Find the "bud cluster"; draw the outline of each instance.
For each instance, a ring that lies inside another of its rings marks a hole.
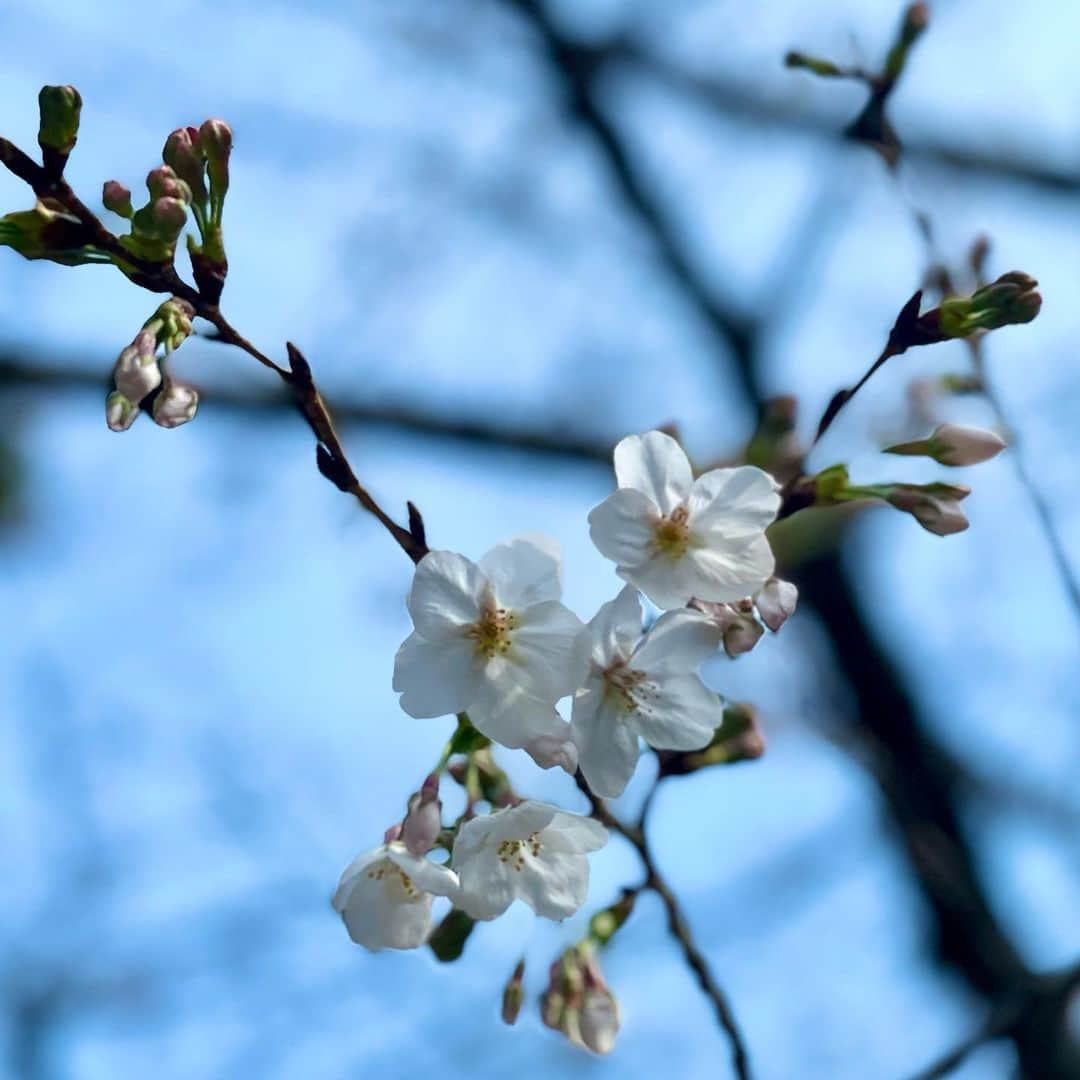
[[[587,938],[569,949],[551,966],[548,985],[540,1000],[540,1014],[545,1025],[561,1033],[571,1042],[596,1054],[607,1054],[614,1048],[621,1021],[618,1001],[606,982],[599,964],[598,945],[594,939]]]
[[[106,399],[106,418],[109,428],[114,431],[124,431],[131,427],[144,403],[148,404],[153,419],[160,427],[175,428],[191,420],[197,411],[198,395],[194,388],[175,382],[163,368],[164,361],[192,332],[193,307],[185,301],[174,297],[160,305],[129,346],[122,349],[113,369],[114,389]],[[159,347],[163,348],[165,356],[159,364],[157,353]]]
[[[795,585],[772,576],[753,597],[730,603],[712,603],[693,599],[691,606],[707,615],[712,623],[721,630],[723,649],[733,659],[752,650],[762,638],[766,629],[775,634],[796,610],[798,591]]]

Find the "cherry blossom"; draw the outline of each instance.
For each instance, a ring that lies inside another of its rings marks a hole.
[[[659,607],[669,609],[683,606],[693,597],[712,602],[730,602],[750,596],[760,588],[773,572],[774,558],[764,531],[781,505],[777,485],[770,475],[752,466],[711,470],[694,480],[688,458],[676,440],[659,431],[625,437],[615,448],[614,460],[618,489],[589,513],[591,539],[602,554],[616,563],[619,576],[642,590]]]
[[[695,673],[700,664],[717,650],[721,640],[721,628],[700,612],[685,609],[663,614],[644,637],[641,632],[642,610],[636,591],[628,585],[614,600],[604,605],[589,624],[587,640],[590,651],[590,673],[573,703],[572,724],[579,751],[580,767],[592,791],[603,797],[615,797],[623,792],[637,764],[639,735],[657,749],[694,750],[707,746],[722,718],[722,702]]]
[[[579,619],[558,601],[561,592],[559,551],[554,541],[532,533],[495,546],[477,565],[461,555],[446,551],[429,552],[418,565],[407,604],[416,629],[401,646],[395,660],[393,688],[401,694],[401,707],[414,718],[434,717],[467,711],[475,728],[505,746],[518,748],[540,736],[558,734],[564,724],[552,707],[558,699],[574,692],[584,675],[584,659],[575,644],[583,628]]]
[[[332,900],[333,906],[342,917],[351,939],[369,950],[417,948],[426,940],[431,924],[432,896],[454,896],[459,880],[453,871],[410,852],[404,843],[394,840],[356,858],[343,872]]]
[[[476,919],[491,920],[502,914],[519,897],[539,915],[559,922],[576,912],[586,898],[589,879],[588,853],[600,849],[607,841],[607,830],[594,820],[540,802],[525,800],[517,805],[464,823],[454,843],[452,862],[461,882],[454,904]]]

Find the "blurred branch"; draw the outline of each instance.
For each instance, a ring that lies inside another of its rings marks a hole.
[[[713,72],[706,73],[689,71],[630,41],[621,39],[599,47],[585,47],[583,51],[592,57],[592,64],[622,64],[652,78],[662,85],[723,116],[746,120],[761,128],[771,128],[840,140],[842,122],[832,110],[806,110],[802,96],[797,102],[766,96],[760,88]],[[931,164],[1000,180],[1025,184],[1062,194],[1072,194],[1080,190],[1080,170],[1058,169],[1035,160],[994,148],[985,141],[964,146],[925,136],[904,137],[904,156]]]
[[[609,468],[614,441],[560,428],[523,429],[519,424],[438,415],[409,403],[383,402],[371,404],[342,401],[335,404],[335,416],[339,422],[392,427],[422,434],[600,463]],[[5,351],[0,348],[0,390],[49,392],[54,390],[75,389],[99,391],[104,399],[109,384],[98,373],[67,364],[57,364],[10,347]],[[284,392],[270,392],[223,386],[215,388],[202,408],[209,409],[219,408],[254,414],[291,414],[295,408],[292,396]]]
[[[916,1080],[936,1080],[947,1075],[957,1068],[981,1045],[1003,1038],[1021,1038],[1027,1028],[1044,1029],[1049,1037],[1057,1027],[1067,1024],[1067,1014],[1071,1000],[1080,984],[1080,963],[1064,971],[1039,977],[1024,991],[1000,1001],[992,1010],[981,1028],[925,1070],[917,1074]],[[1080,1056],[1074,1052],[1051,1063],[1051,1070],[1037,1076],[1080,1076]]]
[[[934,919],[938,954],[992,1004],[1033,979],[996,918],[979,881],[974,853],[961,825],[951,757],[929,734],[874,629],[860,611],[856,588],[838,552],[831,552],[800,577],[801,595],[821,617],[839,663],[848,678],[857,706],[854,730],[867,752],[858,759],[867,760],[901,840],[910,868]],[[539,0],[505,0],[531,24],[554,71],[561,77],[572,114],[603,152],[624,204],[650,233],[674,278],[705,318],[719,342],[729,348],[747,401],[759,414],[764,403],[758,325],[754,319],[736,314],[710,296],[710,290],[687,258],[658,201],[641,177],[614,124],[606,116],[596,86],[607,51],[585,47],[567,38]],[[1027,1075],[1066,1076],[1053,1069],[1073,1045],[1067,1028],[1061,1025],[1034,1038],[1032,1026],[1024,1024],[1011,1032]]]

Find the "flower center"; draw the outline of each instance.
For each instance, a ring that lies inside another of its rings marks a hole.
[[[615,696],[624,712],[633,713],[639,710],[649,713],[652,711],[651,701],[656,695],[656,685],[648,680],[647,672],[627,667],[625,659],[617,659],[603,672],[607,693]]]
[[[658,551],[668,556],[672,561],[676,561],[684,555],[689,547],[690,537],[688,522],[688,509],[684,506],[678,506],[669,515],[661,517],[654,527],[653,543]]]
[[[467,633],[476,643],[476,650],[490,659],[499,654],[506,654],[511,646],[511,632],[517,627],[517,616],[505,608],[488,606],[484,610],[479,620],[470,626]]]
[[[385,862],[367,870],[367,877],[374,880],[385,881],[389,884],[393,883],[395,878],[399,880],[400,887],[407,899],[412,900],[420,896],[420,891],[415,885],[410,877],[401,868],[390,862]]]
[[[523,840],[519,839],[506,840],[500,843],[497,849],[497,854],[500,861],[514,870],[519,872],[524,869],[526,852],[538,858],[542,847],[538,833],[534,832]]]

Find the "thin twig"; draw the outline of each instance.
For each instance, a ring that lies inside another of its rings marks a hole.
[[[741,1080],[747,1080],[751,1075],[749,1059],[744,1039],[727,996],[713,975],[704,955],[696,944],[691,930],[674,891],[663,877],[654,859],[645,828],[645,820],[659,779],[655,782],[646,799],[639,825],[628,825],[609,810],[604,801],[594,794],[579,771],[575,776],[576,784],[589,801],[592,816],[630,842],[641,859],[646,875],[644,887],[656,893],[665,908],[669,932],[679,945],[686,963],[693,973],[703,993],[712,1004],[718,1021],[730,1041],[734,1071]]]

